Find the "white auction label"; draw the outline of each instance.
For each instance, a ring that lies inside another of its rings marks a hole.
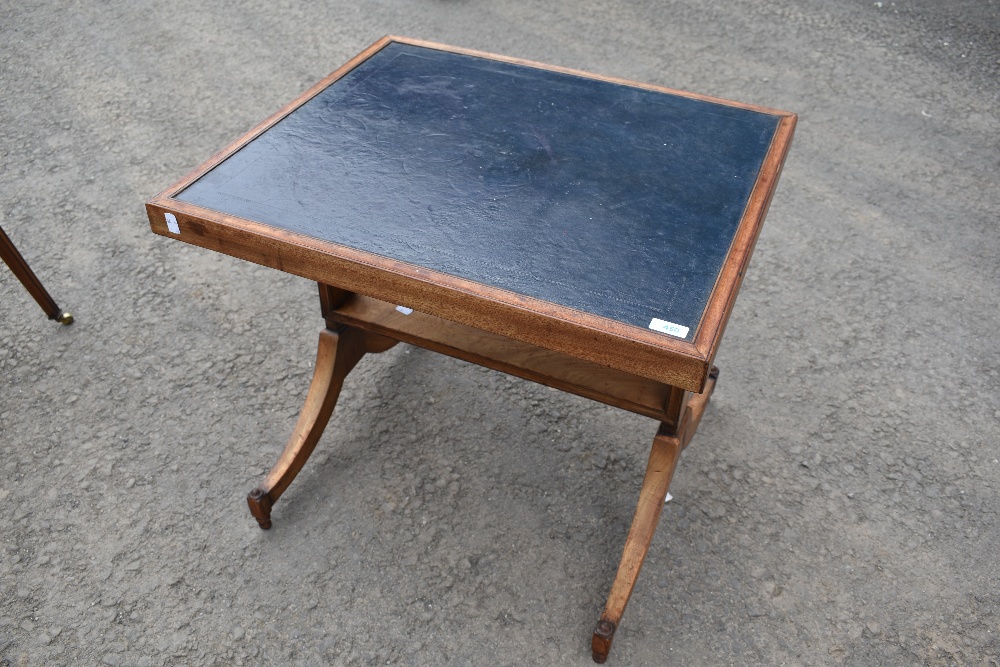
[[[657,318],[653,318],[650,323],[648,328],[652,330],[678,337],[686,338],[689,331],[689,327],[684,326]]]
[[[175,215],[169,212],[165,212],[164,214],[168,230],[174,234],[179,234],[180,232],[179,226]]]

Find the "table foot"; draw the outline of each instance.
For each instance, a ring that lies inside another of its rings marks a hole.
[[[250,492],[247,497],[247,503],[252,514],[262,529],[268,529],[272,526],[270,516],[273,503],[269,494],[261,488],[257,487]]]
[[[614,623],[602,619],[597,623],[592,640],[592,658],[595,663],[602,664],[606,661],[611,648],[614,634],[616,627]]]
[[[690,441],[699,423],[718,379],[718,368],[712,367],[704,392],[691,397],[679,425],[661,424],[653,442],[633,521],[627,537],[619,567],[603,612],[593,634],[592,643],[593,660],[598,663],[604,663],[611,648],[615,631],[619,626],[653,537],[662,511],[666,495],[681,452]]]
[[[74,318],[72,314],[68,312],[62,312],[54,319],[58,322],[64,325],[69,325],[74,322]]]
[[[251,512],[263,530],[271,527],[270,513],[273,506],[298,474],[312,453],[332,414],[345,378],[366,352],[369,345],[365,332],[346,326],[338,332],[328,329],[321,331],[314,374],[304,405],[294,429],[282,454],[261,485],[248,494],[247,501]]]

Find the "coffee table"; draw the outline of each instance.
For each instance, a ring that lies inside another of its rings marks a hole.
[[[567,391],[658,420],[659,424],[620,565],[592,639],[593,660],[604,662],[653,536],[679,455],[695,433],[719,375],[712,363],[775,188],[795,128],[795,114],[510,58],[398,37],[384,37],[145,205],[153,232],[315,280],[326,326],[321,332],[314,377],[294,431],[274,468],[247,499],[261,528],[270,528],[272,507],[305,464],[332,413],[345,377],[365,354],[381,352],[402,341]]]

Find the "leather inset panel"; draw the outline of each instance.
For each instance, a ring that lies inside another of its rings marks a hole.
[[[527,66],[392,42],[175,196],[180,200],[645,328],[654,317],[691,328],[685,339],[692,340],[779,121],[779,116]]]

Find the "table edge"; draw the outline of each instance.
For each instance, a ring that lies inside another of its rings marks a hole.
[[[573,309],[393,259],[212,210],[159,195],[145,204],[152,232],[385,301],[401,304],[419,311],[631,373],[699,392],[708,373],[707,362],[693,343]],[[170,232],[164,213],[172,213],[179,233]]]
[[[697,392],[703,389],[778,180],[798,118],[794,113],[521,59],[397,36],[386,35],[145,203],[152,232],[384,300],[409,300],[405,305],[437,316]],[[745,109],[778,117],[777,127],[724,262],[691,342],[553,303],[212,210],[173,198],[185,188],[378,51],[394,42],[497,60]],[[171,212],[186,233],[170,233],[163,214]]]

